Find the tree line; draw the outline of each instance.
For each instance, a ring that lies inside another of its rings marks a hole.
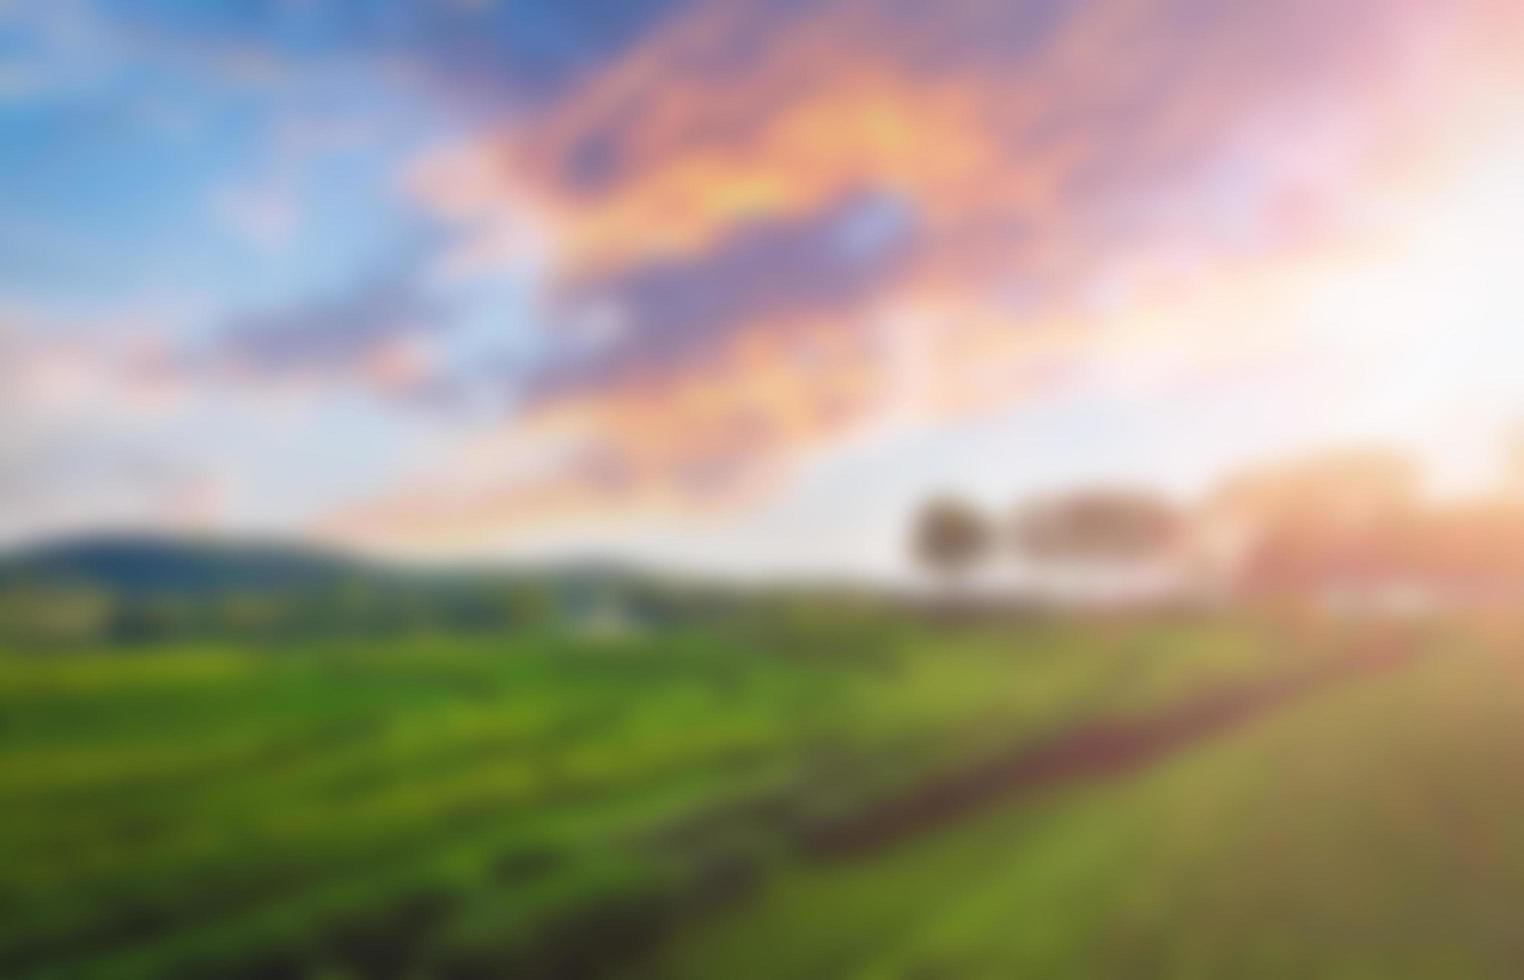
[[[1036,564],[1075,563],[1106,565],[1140,562],[1165,555],[1178,541],[1186,524],[1181,510],[1159,495],[1140,490],[1098,487],[1050,497],[1020,506],[1003,522],[962,499],[943,494],[927,502],[916,515],[912,532],[912,552],[921,566],[946,582],[955,583],[1003,551]]]

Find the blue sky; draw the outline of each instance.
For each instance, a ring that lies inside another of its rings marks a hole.
[[[411,557],[598,552],[709,567],[885,572],[898,561],[893,534],[916,499],[944,487],[998,502],[1065,482],[1130,480],[1190,496],[1244,461],[1343,440],[1394,440],[1425,454],[1453,484],[1485,477],[1497,435],[1524,409],[1500,363],[1517,354],[1520,304],[1497,262],[1517,242],[1521,16],[1501,0],[1226,3],[1197,0],[961,0],[929,11],[893,0],[810,2],[112,2],[17,0],[0,6],[0,412],[0,535],[11,541],[118,526],[305,535]]]

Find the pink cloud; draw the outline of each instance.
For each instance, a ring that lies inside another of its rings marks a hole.
[[[1254,354],[1234,305],[1299,289],[1304,267],[1330,255],[1384,181],[1472,134],[1429,135],[1459,105],[1481,105],[1517,72],[1498,36],[1519,37],[1518,12],[1489,1],[1190,5],[1162,0],[1107,0],[1023,34],[1009,3],[976,2],[941,8],[934,19],[907,17],[902,5],[859,0],[788,18],[722,4],[680,20],[540,117],[436,155],[415,172],[416,193],[465,232],[459,267],[479,270],[539,253],[556,285],[603,286],[653,266],[696,265],[762,225],[803,221],[866,188],[907,202],[916,217],[913,262],[842,309],[747,314],[728,331],[702,331],[684,358],[613,363],[596,384],[563,386],[532,402],[504,430],[530,439],[550,429],[578,433],[562,467],[478,487],[465,501],[423,481],[335,520],[350,534],[430,538],[598,511],[688,510],[745,503],[781,484],[798,454],[900,413],[935,422],[1019,404],[1032,390],[1068,384],[1102,363],[1111,378],[1171,374],[1171,345],[1190,344],[1189,377],[1205,362],[1235,369]],[[1020,304],[1002,299],[1016,286],[1032,295]],[[638,345],[639,324],[620,335]]]

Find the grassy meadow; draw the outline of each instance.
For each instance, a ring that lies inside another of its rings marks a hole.
[[[1144,621],[935,623],[901,610],[801,617],[732,617],[602,636],[551,628],[257,642],[207,639],[43,653],[16,647],[0,657],[0,969],[5,977],[928,977],[1517,976],[1524,958],[1510,915],[1524,894],[1524,778],[1514,761],[1524,746],[1524,663],[1501,637],[1453,626],[1280,625],[1251,618],[1161,617]]]

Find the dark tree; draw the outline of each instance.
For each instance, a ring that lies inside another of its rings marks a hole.
[[[915,522],[912,545],[917,561],[948,582],[961,578],[989,552],[991,541],[989,525],[981,513],[970,505],[944,496],[924,505]]]

